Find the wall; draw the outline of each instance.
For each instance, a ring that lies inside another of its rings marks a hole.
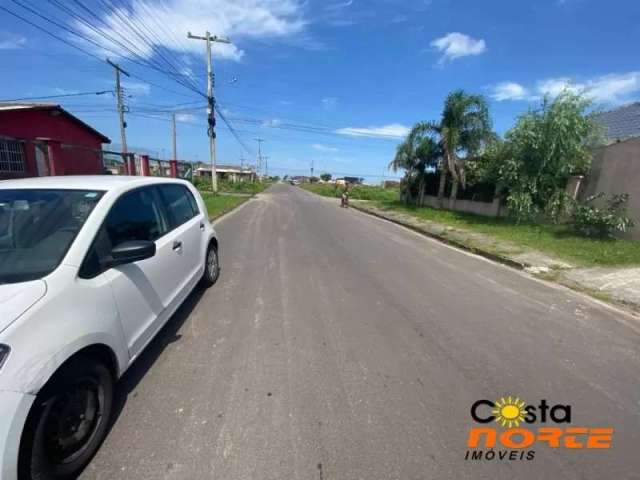
[[[27,176],[37,176],[33,139],[38,138],[48,138],[69,145],[79,145],[98,150],[102,148],[101,139],[93,133],[67,117],[56,110],[15,110],[11,111],[0,111],[0,135],[20,139],[26,139],[25,147]],[[57,174],[101,174],[102,166],[99,156],[82,149],[74,148],[62,148],[61,154],[63,170]]]
[[[491,217],[501,217],[506,215],[506,210],[500,203],[500,199],[495,199],[492,203],[458,199],[452,202],[448,198],[444,198],[444,207],[445,209]],[[435,208],[439,208],[438,198],[434,196],[425,195],[423,204]]]
[[[634,221],[636,225],[631,231],[623,235],[623,237],[640,241],[640,138],[634,138],[595,150],[590,174],[586,177],[580,190],[580,198],[583,200],[589,196],[602,192],[609,194],[629,193],[630,197],[628,207],[628,214]]]

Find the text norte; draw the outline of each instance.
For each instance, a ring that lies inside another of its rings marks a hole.
[[[494,447],[510,449],[526,449],[536,444],[544,444],[552,448],[585,449],[610,449],[614,428],[593,428],[568,426],[563,428],[550,426],[545,426],[550,422],[561,424],[571,423],[571,405],[550,405],[543,398],[537,406],[529,405],[517,398],[508,397],[508,401],[503,398],[495,402],[488,400],[478,400],[472,404],[470,412],[472,417],[477,423],[485,424],[496,422],[506,429],[489,427],[475,428],[470,429],[467,443],[467,447],[471,449],[493,449]],[[531,428],[518,428],[521,423],[532,424],[538,422],[546,425],[535,430]],[[533,459],[533,452],[530,452],[527,459]]]

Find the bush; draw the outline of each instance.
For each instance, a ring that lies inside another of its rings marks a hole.
[[[571,222],[573,227],[577,232],[590,237],[609,237],[615,232],[625,232],[634,226],[634,222],[626,216],[626,209],[629,197],[629,194],[623,194],[613,195],[606,199],[604,193],[589,197],[584,204],[578,204],[574,207],[571,218]],[[596,203],[604,204],[601,208],[597,207]],[[602,202],[596,202],[601,199],[605,199]]]

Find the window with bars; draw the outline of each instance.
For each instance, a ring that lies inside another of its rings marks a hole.
[[[0,173],[19,173],[25,171],[25,165],[24,150],[22,142],[13,140],[0,138]]]

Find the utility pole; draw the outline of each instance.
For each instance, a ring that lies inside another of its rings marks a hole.
[[[172,136],[173,156],[172,160],[178,160],[177,155],[177,151],[176,130],[176,114],[172,112]]]
[[[204,40],[206,44],[207,76],[207,96],[208,104],[207,108],[209,147],[210,153],[212,181],[212,189],[214,194],[217,193],[216,151],[216,146],[215,141],[216,137],[215,130],[215,98],[213,93],[215,80],[213,72],[211,53],[211,42],[230,44],[230,40],[211,35],[207,30],[204,37],[192,35],[191,32],[188,32],[187,38],[192,39]]]
[[[311,177],[315,176],[314,175],[314,160],[311,160],[311,165],[310,169]]]
[[[265,176],[268,177],[268,159],[271,157],[267,156],[264,156],[262,157],[265,163]]]
[[[262,161],[261,146],[262,142],[264,142],[264,139],[260,138],[254,138],[254,139],[258,144],[258,150],[256,166],[256,172],[259,177],[260,174],[261,165]]]
[[[126,134],[125,130],[127,125],[124,119],[125,108],[123,103],[120,77],[120,73],[122,73],[128,77],[130,77],[128,73],[122,69],[119,65],[112,62],[108,59],[105,61],[115,69],[116,89],[117,109],[119,114],[119,118],[121,137],[121,144],[123,160],[127,166],[127,170],[129,170],[129,165],[127,155],[127,147]]]

